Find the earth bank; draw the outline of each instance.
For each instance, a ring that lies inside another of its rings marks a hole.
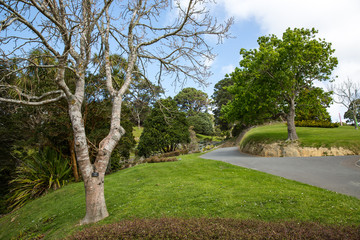
[[[336,156],[353,155],[358,154],[348,149],[340,148],[336,148],[332,147],[331,149],[323,147],[318,148],[310,147],[302,147],[296,142],[278,142],[269,144],[249,142],[245,146],[240,145],[240,151],[254,155],[266,157],[306,157],[329,156]]]

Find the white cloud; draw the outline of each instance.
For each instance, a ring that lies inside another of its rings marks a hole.
[[[221,71],[223,75],[231,73],[234,71],[235,67],[235,66],[231,64],[229,65],[223,66],[221,69]]]
[[[314,28],[320,31],[318,36],[333,44],[333,48],[336,50],[334,55],[339,58],[339,64],[334,74],[338,76],[337,82],[345,80],[349,78],[356,82],[360,82],[360,30],[359,26],[360,20],[360,1],[358,0],[293,0],[217,0],[223,6],[228,16],[234,16],[237,22],[253,20],[259,25],[262,31],[261,35],[274,34],[280,37],[283,32],[288,28]],[[344,110],[334,105],[330,110],[333,120],[338,120],[338,111],[341,111],[343,116]]]

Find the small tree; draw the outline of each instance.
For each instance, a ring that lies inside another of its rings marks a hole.
[[[140,137],[138,148],[138,155],[148,157],[155,153],[168,152],[175,151],[180,144],[186,144],[190,142],[189,124],[188,125],[185,113],[179,111],[175,101],[170,98],[164,99],[156,103],[150,114],[145,121],[144,125],[144,129]]]
[[[347,108],[347,112],[349,112],[352,116],[353,121],[354,119],[355,125],[355,129],[358,129],[358,125],[357,116],[360,103],[359,98],[360,100],[360,87],[359,83],[354,82],[349,79],[347,79],[347,81],[337,85],[334,84],[330,86],[330,90],[333,91],[333,92],[336,97],[334,101],[337,103],[341,104]]]

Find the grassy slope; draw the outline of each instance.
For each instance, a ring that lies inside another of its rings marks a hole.
[[[197,217],[216,217],[246,219],[258,219],[268,221],[293,220],[298,221],[312,221],[329,224],[360,224],[360,199],[339,194],[267,174],[231,165],[226,163],[202,159],[198,158],[199,153],[185,156],[181,156],[182,160],[178,162],[151,164],[145,164],[121,171],[106,177],[105,193],[110,216],[99,224],[109,223],[124,219],[141,218],[182,217],[188,218]],[[30,229],[35,229],[35,236],[44,234],[48,238],[62,238],[83,227],[77,225],[85,212],[83,183],[76,183],[67,186],[32,202],[21,209],[0,219],[0,239],[8,239],[22,234],[25,238],[30,236]]]
[[[354,127],[348,126],[345,126],[337,128],[319,128],[301,127],[297,127],[296,129],[299,139],[301,146],[310,147],[341,147],[349,149],[354,151],[360,153],[360,131],[355,130]],[[244,145],[251,141],[260,142],[270,143],[279,141],[283,141],[287,139],[287,126],[284,124],[276,124],[272,125],[268,125],[255,128],[251,129],[244,137],[240,145]]]

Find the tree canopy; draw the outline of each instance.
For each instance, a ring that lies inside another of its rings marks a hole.
[[[144,129],[140,137],[138,148],[138,155],[148,157],[154,153],[175,151],[178,148],[179,144],[186,144],[190,142],[190,136],[189,127],[185,113],[178,110],[176,103],[173,99],[169,98],[167,99],[163,99],[156,103],[155,104],[144,124]]]
[[[267,36],[263,36],[258,39],[259,48],[251,50],[241,49],[240,54],[243,58],[240,62],[240,68],[236,68],[230,75],[234,80],[235,84],[228,89],[234,96],[234,100],[225,107],[224,111],[226,117],[230,119],[237,119],[247,123],[255,123],[263,121],[279,114],[285,114],[288,126],[288,140],[297,140],[297,136],[294,122],[295,116],[296,101],[305,89],[310,89],[313,85],[314,81],[325,81],[331,79],[332,70],[337,66],[337,58],[332,56],[334,52],[331,45],[323,39],[317,39],[315,34],[319,33],[314,29],[292,29],[288,28],[283,34],[281,39],[274,35]]]
[[[215,84],[214,88],[214,92],[212,96],[213,102],[214,107],[215,107],[213,111],[215,120],[215,124],[219,126],[222,131],[229,130],[230,126],[229,122],[227,119],[221,118],[221,111],[222,107],[226,105],[228,103],[233,100],[233,94],[230,93],[227,89],[227,87],[234,85],[234,79],[227,75],[226,77]]]
[[[174,98],[174,99],[177,103],[181,111],[182,111],[186,112],[188,116],[195,115],[196,113],[203,112],[207,111],[208,103],[209,103],[208,96],[207,94],[200,90],[190,87],[181,90]]]

